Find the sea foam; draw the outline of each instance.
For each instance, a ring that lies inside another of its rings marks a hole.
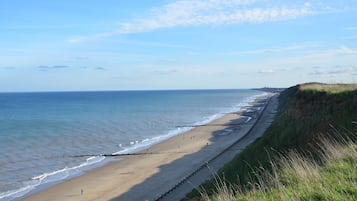
[[[27,181],[23,182],[23,187],[22,187],[18,189],[4,192],[0,193],[0,199],[5,201],[9,200],[13,200],[21,197],[40,186],[46,187],[42,185],[49,184],[54,184],[65,179],[71,178],[79,175],[85,173],[83,172],[92,168],[97,164],[103,161],[106,158],[103,156],[99,156],[97,157],[91,157],[87,158],[85,162],[77,166],[71,167],[66,167],[62,169],[32,177],[29,181]]]

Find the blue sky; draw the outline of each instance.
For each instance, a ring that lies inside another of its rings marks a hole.
[[[37,0],[0,0],[0,91],[54,91],[182,89],[240,88],[263,87],[288,87],[299,83],[315,81],[333,83],[346,83],[357,82],[357,0],[334,1],[230,0],[158,0],[154,1],[80,0],[63,0],[59,1]]]

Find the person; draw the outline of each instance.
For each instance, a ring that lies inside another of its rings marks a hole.
[[[81,189],[81,195],[83,195],[83,189]]]

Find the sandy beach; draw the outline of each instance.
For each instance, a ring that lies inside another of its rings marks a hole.
[[[102,167],[92,170],[81,176],[67,180],[57,185],[24,198],[23,200],[29,201],[62,200],[60,201],[83,200],[154,200],[168,191],[180,181],[211,159],[221,153],[248,133],[248,131],[252,132],[252,128],[258,130],[252,139],[242,142],[243,148],[264,132],[268,122],[272,121],[273,115],[268,115],[273,113],[276,108],[277,102],[276,97],[273,97],[263,114],[263,118],[258,119],[266,123],[257,122],[259,114],[263,109],[268,97],[260,98],[250,106],[246,113],[230,113],[206,125],[196,127],[190,131],[176,136],[153,146],[137,155],[121,156],[124,160],[112,162]],[[195,186],[210,176],[206,174],[198,177],[201,179],[193,178],[189,185],[183,186],[180,193],[172,193],[170,200],[175,200],[179,199],[187,192]],[[232,156],[239,152],[242,148],[229,151],[231,156],[219,156],[223,161],[217,160],[219,165],[212,164],[212,168],[217,169],[225,163],[229,161]]]

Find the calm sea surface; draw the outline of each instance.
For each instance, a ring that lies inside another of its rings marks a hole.
[[[223,115],[223,113],[236,111],[262,93],[258,91],[248,90],[181,90],[177,91],[127,91],[105,92],[63,92],[41,93],[0,93],[0,200],[15,200],[24,195],[60,181],[66,178],[82,174],[88,170],[106,163],[111,159],[100,156],[100,154],[123,153],[134,152],[189,130],[175,127],[181,125],[191,125],[209,122]],[[80,155],[94,155],[92,156],[74,157]]]

